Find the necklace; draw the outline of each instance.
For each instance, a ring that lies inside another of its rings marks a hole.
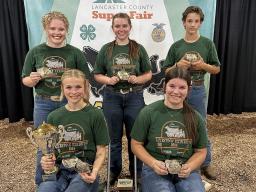
[[[178,109],[174,109],[170,108],[166,105],[164,104],[165,109],[167,113],[168,113],[172,120],[174,117],[175,116],[183,110],[183,108]]]
[[[87,103],[84,103],[80,106],[74,107],[70,107],[69,104],[66,104],[65,106],[68,111],[78,111],[82,109],[86,106],[87,106]]]

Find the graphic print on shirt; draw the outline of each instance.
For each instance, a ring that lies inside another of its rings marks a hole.
[[[127,54],[121,53],[123,54],[117,54],[113,59],[112,71],[114,75],[116,75],[121,79],[119,80],[127,81],[130,75],[134,74],[135,68],[135,66],[132,62],[128,54]]]
[[[156,145],[159,150],[160,148],[161,153],[164,154],[174,156],[184,157],[185,154],[189,149],[192,144],[192,140],[188,138],[187,134],[185,131],[185,126],[183,123],[176,121],[169,121],[165,123],[161,129],[161,135],[160,137],[156,137]]]
[[[45,58],[43,62],[43,67],[37,69],[37,73],[38,71],[42,77],[43,79],[44,77],[44,83],[46,87],[55,88],[60,87],[61,83],[61,82],[60,78],[64,71],[66,67],[66,62],[62,57],[56,56],[52,56]]]
[[[70,158],[75,156],[78,157],[84,157],[84,151],[87,147],[88,143],[88,141],[85,137],[85,133],[83,128],[80,125],[76,124],[69,124],[65,126],[64,127],[64,138],[63,140],[56,148],[59,154],[59,157],[64,158]]]

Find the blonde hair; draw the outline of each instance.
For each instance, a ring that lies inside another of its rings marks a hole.
[[[89,103],[89,83],[87,79],[86,78],[85,74],[81,71],[77,69],[70,69],[66,71],[62,74],[61,81],[61,94],[60,99],[62,100],[64,97],[63,87],[63,83],[64,79],[69,78],[73,78],[71,77],[82,79],[84,80],[84,92],[85,94],[83,99],[85,103]]]
[[[46,14],[42,17],[42,24],[44,29],[48,28],[47,27],[53,19],[57,19],[63,21],[64,24],[67,31],[69,30],[69,23],[67,17],[62,13],[57,11],[54,11],[50,12]]]

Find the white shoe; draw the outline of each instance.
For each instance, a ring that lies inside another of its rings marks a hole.
[[[204,187],[206,192],[210,190],[212,188],[212,184],[211,184],[205,180],[202,180]]]

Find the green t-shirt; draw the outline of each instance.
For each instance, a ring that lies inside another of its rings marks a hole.
[[[96,64],[94,70],[94,74],[102,74],[111,77],[118,74],[118,72],[126,72],[130,75],[135,75],[137,76],[142,74],[151,70],[151,67],[148,55],[145,49],[142,45],[139,45],[139,57],[137,58],[130,58],[129,53],[129,46],[127,45],[115,45],[113,48],[111,59],[107,54],[107,50],[110,45],[110,43],[108,43],[103,46],[99,52],[96,59]],[[114,85],[115,90],[116,89],[123,89],[129,88],[134,86],[133,84],[129,83],[126,81],[121,81]]]
[[[56,147],[57,151],[57,159],[69,158],[74,156],[78,157],[83,160],[88,160],[91,162],[95,161],[96,147],[98,145],[108,145],[109,139],[108,131],[105,119],[103,114],[101,110],[94,107],[89,105],[78,111],[68,111],[64,106],[54,111],[49,114],[46,122],[55,126],[63,125],[65,130],[64,133],[64,138],[62,142]]]
[[[176,109],[178,110],[171,109],[165,106],[163,100],[160,100],[149,105],[143,108],[140,113],[135,122],[131,133],[131,137],[136,140],[143,143],[146,150],[154,157],[159,160],[174,159],[178,159],[184,163],[192,156],[195,148],[199,149],[201,148],[205,148],[208,140],[206,132],[205,123],[201,116],[196,111],[197,125],[197,132],[198,136],[196,141],[194,145],[192,143],[192,139],[189,138],[184,122],[184,118],[183,109]]]
[[[199,40],[195,42],[191,43],[186,42],[184,39],[180,39],[180,40],[172,44],[172,45],[169,50],[165,61],[162,67],[163,68],[171,67],[172,66],[182,58],[188,52],[194,51],[195,52],[199,53],[200,55],[207,64],[213,65],[220,66],[220,64],[215,46],[213,42],[209,39],[205,37],[201,36],[200,36]],[[191,70],[192,81],[193,80],[204,80],[204,75],[207,71],[199,70]]]
[[[39,82],[35,87],[35,92],[40,95],[56,96],[60,94],[60,87],[61,81],[60,79],[64,71],[68,69],[78,69],[85,73],[86,77],[89,78],[90,73],[84,54],[77,48],[68,44],[64,47],[60,48],[52,48],[43,43],[30,50],[27,55],[25,61],[22,72],[22,77],[29,76],[31,72],[37,71],[42,75],[43,79],[39,81]]]

